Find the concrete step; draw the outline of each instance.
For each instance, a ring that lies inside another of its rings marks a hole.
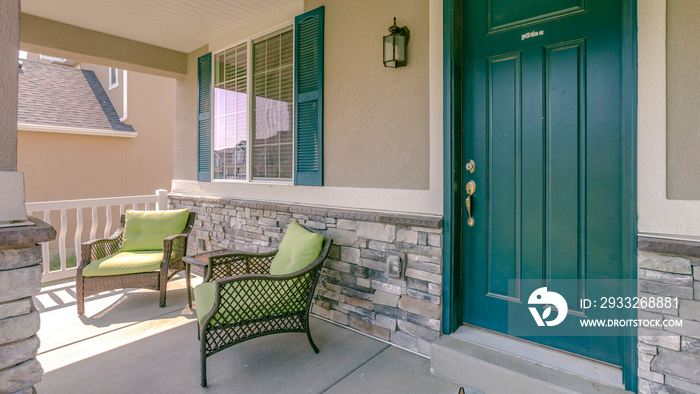
[[[515,338],[469,326],[463,326],[451,335],[442,337],[431,345],[431,370],[436,376],[487,394],[493,393],[627,393],[622,382],[622,374],[620,368]]]

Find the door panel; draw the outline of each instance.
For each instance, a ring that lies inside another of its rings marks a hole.
[[[487,6],[489,11],[488,18],[488,31],[493,32],[508,29],[514,29],[549,19],[562,17],[571,14],[585,11],[585,0],[549,0],[527,1],[499,0],[489,0]]]
[[[463,73],[463,185],[473,179],[477,189],[470,199],[475,226],[464,225],[462,233],[463,319],[465,323],[508,334],[508,306],[525,303],[536,288],[546,286],[564,296],[569,306],[569,315],[560,327],[567,334],[581,328],[578,320],[595,312],[578,310],[580,299],[621,294],[621,288],[596,289],[586,281],[593,279],[621,279],[621,187],[620,46],[621,4],[606,0],[476,0],[464,2]],[[543,336],[526,339],[616,364],[621,365],[621,341],[619,337]],[[464,170],[464,164],[472,158],[476,163],[474,174]],[[568,279],[566,287],[556,281]]]
[[[489,167],[495,176],[489,176],[488,187],[493,202],[489,206],[488,220],[490,232],[487,241],[488,245],[487,264],[487,293],[491,296],[496,297],[520,299],[519,288],[509,288],[509,279],[520,279],[520,217],[521,209],[519,196],[520,192],[520,140],[521,84],[520,80],[521,70],[521,54],[517,52],[489,57],[487,81],[489,102],[488,115]]]
[[[567,304],[575,307],[583,296],[583,287],[556,287],[556,279],[585,279],[586,269],[585,249],[586,239],[586,202],[585,198],[586,184],[586,132],[585,121],[586,117],[585,102],[585,40],[575,41],[544,46],[545,129],[546,137],[545,167],[546,191],[546,233],[545,277],[551,289],[561,294],[566,300]]]

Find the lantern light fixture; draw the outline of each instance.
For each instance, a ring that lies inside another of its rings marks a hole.
[[[407,65],[406,51],[408,42],[410,38],[410,31],[406,26],[400,27],[396,24],[396,19],[394,16],[394,24],[388,29],[390,33],[389,35],[383,37],[383,58],[384,66],[392,68],[403,67]]]

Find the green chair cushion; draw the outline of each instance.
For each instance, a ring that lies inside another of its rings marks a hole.
[[[300,270],[306,267],[314,261],[321,253],[323,242],[323,237],[319,234],[308,231],[296,223],[292,223],[288,229],[280,244],[278,252],[273,259],[270,268],[270,275],[286,275]]]
[[[196,307],[196,313],[200,326],[203,322],[204,318],[207,316],[214,306],[216,295],[216,286],[214,282],[204,282],[194,287],[193,291]]]
[[[163,251],[137,251],[133,252],[121,252],[95,261],[87,265],[83,271],[83,276],[89,277],[104,276],[109,276],[150,272],[156,271],[160,269],[163,257]]]
[[[216,313],[210,322],[211,325],[222,323],[251,320],[273,315],[289,313],[299,313],[305,310],[305,304],[303,298],[292,303],[286,302],[287,300],[283,298],[286,294],[279,293],[277,294],[252,294],[236,305],[234,310],[222,311],[220,306],[219,313]],[[210,313],[215,303],[216,295],[216,286],[215,282],[204,282],[194,288],[194,296],[196,307],[197,318],[201,326],[206,316]],[[245,286],[246,289],[253,288],[265,289],[264,281],[250,280]],[[242,286],[242,282],[231,282],[223,286]]]
[[[141,211],[127,210],[126,215],[121,251],[130,251],[163,250],[163,240],[167,237],[172,235],[181,234],[184,230],[189,216],[189,212],[186,208],[181,210],[157,211]]]

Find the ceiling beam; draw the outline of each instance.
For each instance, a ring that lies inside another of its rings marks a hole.
[[[30,52],[112,67],[161,76],[177,78],[187,75],[187,54],[180,52],[136,41],[75,26],[28,14],[20,13],[20,49]]]

